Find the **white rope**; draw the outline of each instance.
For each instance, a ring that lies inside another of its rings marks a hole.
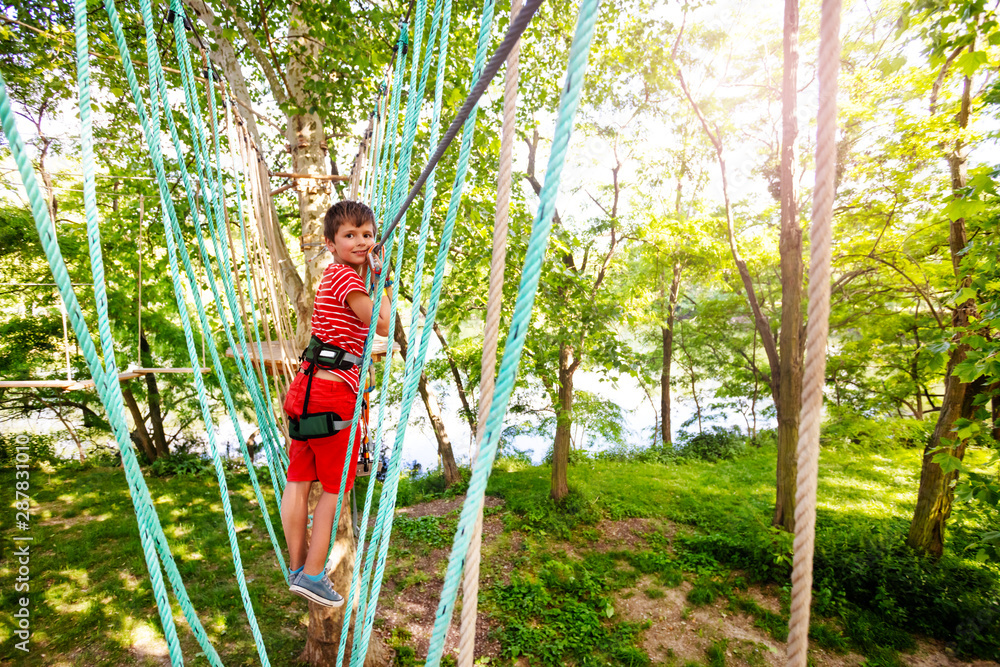
[[[365,166],[365,160],[370,142],[374,132],[374,113],[370,118],[368,127],[362,136],[352,168],[350,176],[350,187],[348,197],[349,200],[356,201],[358,196],[361,182],[361,176]]]
[[[832,234],[831,225],[833,200],[835,192],[837,111],[836,100],[840,50],[839,30],[840,26],[841,0],[822,0],[818,73],[819,105],[817,122],[816,177],[810,234],[809,297],[805,361],[797,454],[797,475],[792,593],[787,659],[788,667],[805,667],[807,663],[816,508],[820,424],[822,412],[829,314]]]
[[[488,297],[487,315],[484,327],[484,344],[481,368],[480,399],[478,407],[475,462],[484,432],[493,397],[503,289],[512,179],[512,159],[518,87],[519,40],[507,56],[504,95],[504,109],[498,177],[498,187]],[[480,509],[466,557],[463,582],[463,602],[460,624],[458,667],[472,667],[474,659],[483,516]],[[512,23],[522,7],[522,0],[512,0],[510,15]]]

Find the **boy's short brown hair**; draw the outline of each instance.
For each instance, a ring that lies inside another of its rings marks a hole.
[[[371,224],[374,232],[376,226],[373,212],[366,204],[357,201],[343,200],[331,206],[326,213],[324,219],[324,235],[326,239],[333,241],[341,225],[349,223],[356,227],[361,227],[367,223]]]

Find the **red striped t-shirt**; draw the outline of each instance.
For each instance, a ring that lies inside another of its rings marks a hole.
[[[332,344],[360,357],[363,352],[364,342],[368,332],[368,327],[364,325],[347,303],[347,297],[351,292],[359,291],[367,293],[364,282],[354,269],[345,264],[330,263],[325,270],[317,292],[311,322],[312,334],[325,343]],[[355,365],[348,370],[337,370],[331,371],[345,381],[356,394],[359,390],[359,366]]]

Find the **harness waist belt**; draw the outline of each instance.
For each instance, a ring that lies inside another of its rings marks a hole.
[[[295,440],[304,440],[328,437],[350,427],[352,421],[342,420],[336,412],[324,412],[310,415],[304,415],[299,419],[289,419],[289,436]]]
[[[361,357],[348,352],[338,346],[326,343],[316,337],[312,336],[308,345],[301,355],[301,360],[313,364],[317,367],[326,370],[347,370],[362,363]]]

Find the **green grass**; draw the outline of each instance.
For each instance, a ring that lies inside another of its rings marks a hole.
[[[652,600],[686,580],[692,583],[689,606],[725,599],[731,609],[748,615],[774,639],[783,639],[788,615],[765,610],[743,593],[747,581],[787,583],[790,538],[769,528],[773,499],[774,449],[765,447],[728,462],[667,465],[585,461],[570,468],[571,495],[560,504],[549,500],[549,467],[496,468],[488,491],[507,500],[499,515],[507,530],[492,547],[514,571],[511,579],[500,564],[484,560],[481,609],[496,620],[505,663],[524,655],[534,664],[645,665],[650,660],[638,647],[645,626],[625,620],[612,603],[616,592],[643,592]],[[897,652],[912,646],[914,628],[951,642],[968,655],[989,656],[999,649],[995,634],[998,569],[966,558],[962,550],[971,537],[988,528],[958,508],[949,526],[947,553],[935,566],[909,555],[901,545],[915,501],[921,452],[915,449],[868,450],[844,447],[823,449],[820,471],[813,642],[834,650],[854,648],[878,664],[897,664]],[[162,635],[122,470],[66,466],[32,473],[31,654],[14,653],[9,615],[0,620],[0,662],[135,665],[161,663]],[[147,478],[147,483],[192,600],[225,665],[259,663],[239,597],[214,476]],[[288,594],[246,476],[234,473],[228,480],[248,586],[273,665],[293,665],[305,641],[307,606]],[[449,546],[457,517],[397,517],[389,568],[403,587],[421,585],[434,573],[410,572],[415,554]],[[599,540],[598,520],[645,517],[675,524],[676,530],[648,533],[630,548],[609,551]],[[400,500],[405,504],[454,495],[434,476],[401,482]],[[0,470],[6,509],[1,538],[10,544],[14,533],[13,470]],[[182,619],[177,624],[188,664],[199,664],[199,649]],[[394,640],[400,664],[420,664],[401,635]],[[261,485],[279,537],[280,524],[269,483]],[[727,646],[715,646],[705,659],[711,666],[725,663]],[[0,597],[4,609],[13,609],[20,594],[6,586]],[[7,558],[0,566],[0,577],[10,582],[14,567]],[[986,456],[970,450],[966,463],[976,467]],[[732,643],[733,654],[746,648]]]
[[[19,665],[51,665],[55,656],[72,656],[73,664],[161,664],[160,648],[166,651],[145,562],[140,549],[137,524],[122,470],[102,468],[83,470],[64,468],[48,473],[32,470],[30,493],[33,503],[30,530],[16,533],[32,536],[30,569],[31,653],[23,654],[12,647],[11,628],[6,619],[0,629],[0,662],[16,658]],[[225,664],[257,664],[256,651],[240,601],[215,478],[148,478],[147,483],[192,602]],[[289,665],[304,643],[306,605],[289,596],[246,476],[234,476],[228,480],[249,592],[273,663]],[[183,620],[177,624],[185,656],[195,656],[200,650]],[[0,475],[7,505],[13,505],[13,471],[3,470]],[[20,594],[5,585],[1,605],[12,610]],[[281,531],[272,493],[265,486],[264,494],[279,536]],[[12,581],[13,564],[6,558],[0,574],[4,581]],[[1,538],[9,544],[15,529],[6,525]],[[174,618],[181,619],[180,608],[174,603]]]

